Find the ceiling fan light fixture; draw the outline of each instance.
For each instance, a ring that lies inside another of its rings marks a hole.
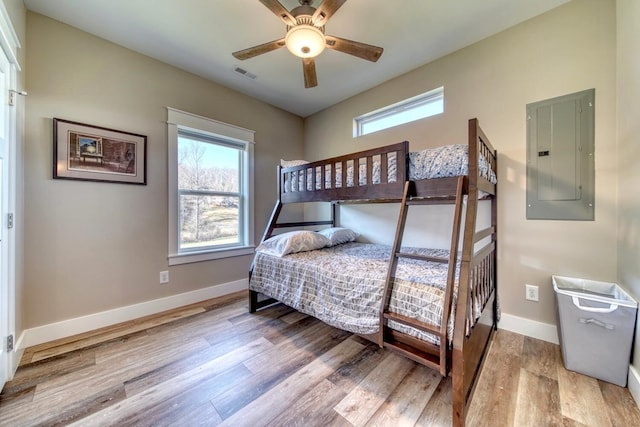
[[[301,24],[289,29],[285,37],[285,42],[288,50],[293,54],[302,58],[313,58],[319,55],[325,48],[326,44],[325,37],[322,31],[313,25]]]

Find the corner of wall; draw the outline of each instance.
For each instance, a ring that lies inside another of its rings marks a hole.
[[[636,405],[640,407],[640,374],[633,365],[630,365],[628,376],[628,388],[630,392],[636,403]]]

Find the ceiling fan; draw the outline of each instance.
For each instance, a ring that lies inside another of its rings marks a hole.
[[[325,24],[336,11],[344,4],[347,0],[325,0],[316,8],[312,7],[313,0],[298,0],[301,5],[289,11],[277,0],[259,0],[288,26],[285,37],[280,39],[235,52],[231,55],[240,60],[245,60],[286,46],[291,53],[302,58],[305,87],[309,88],[317,86],[317,78],[314,58],[322,52],[325,47],[375,62],[379,59],[383,52],[383,48],[359,42],[349,40],[325,34]]]

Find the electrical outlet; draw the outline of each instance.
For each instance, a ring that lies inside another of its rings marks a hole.
[[[169,282],[169,272],[167,271],[161,271],[159,274],[159,278],[160,284],[165,284]]]
[[[539,300],[539,290],[538,286],[526,284],[525,287],[525,298],[526,300],[538,302]]]

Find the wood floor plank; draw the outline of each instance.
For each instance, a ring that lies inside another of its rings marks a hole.
[[[222,426],[228,426],[249,425],[254,426],[267,425],[276,415],[285,411],[291,405],[292,399],[305,393],[324,379],[346,360],[352,357],[363,349],[362,345],[352,340],[346,339],[339,344],[287,378],[272,389],[269,394],[263,395],[253,401],[244,408],[242,412],[238,412],[223,421]]]
[[[165,382],[171,381],[174,377],[197,366],[207,363],[210,360],[223,356],[227,353],[250,344],[250,340],[232,348],[225,346],[223,349],[218,346],[214,347],[206,347],[182,358],[176,359],[154,369],[149,368],[143,374],[125,381],[124,383],[127,394],[129,396],[142,392],[149,388]]]
[[[6,395],[12,394],[24,389],[33,388],[38,384],[89,366],[95,365],[95,349],[81,349],[47,359],[23,365],[16,373],[13,379],[4,386],[3,393]]]
[[[450,427],[452,424],[452,402],[451,398],[452,388],[452,383],[451,378],[447,378],[440,381],[433,395],[415,424],[417,426],[444,427]],[[473,424],[468,424],[469,426],[473,426]]]
[[[184,339],[193,338],[205,338],[210,335],[232,328],[233,324],[223,318],[213,318],[206,312],[201,313],[203,314],[189,318],[179,319],[180,327],[166,325],[162,325],[158,327],[151,328],[147,330],[147,334],[160,340],[164,337],[169,337],[179,333]]]
[[[358,355],[348,362],[343,365],[327,378],[330,381],[347,393],[349,393],[388,355],[388,351],[383,350],[378,346],[370,342],[362,341],[357,341],[362,343],[365,347]]]
[[[561,364],[558,367],[558,381],[561,410],[561,414],[567,418],[589,426],[610,427],[612,424],[607,411],[602,393],[598,384],[598,380],[566,370]],[[594,408],[600,408],[600,410],[594,410]]]
[[[222,420],[219,416],[210,402],[207,402],[194,409],[193,411],[183,414],[178,418],[171,417],[169,418],[159,420],[156,424],[149,424],[149,427],[173,427],[177,426],[200,427],[210,427],[218,425]],[[141,425],[136,427],[145,427]]]
[[[213,376],[203,377],[192,386],[177,390],[167,395],[167,399],[153,402],[143,410],[132,411],[130,415],[120,421],[128,425],[143,426],[154,426],[163,425],[172,426],[191,425],[184,420],[191,419],[197,424],[204,420],[210,419],[205,425],[214,425],[222,421],[222,420],[209,400],[215,396],[225,391],[229,388],[240,384],[252,374],[240,363],[233,366]],[[158,385],[158,387],[173,388],[173,380]],[[205,414],[196,414],[200,410],[205,410]]]
[[[289,340],[278,345],[274,345],[270,350],[245,361],[244,364],[248,369],[255,373],[263,372],[266,369],[271,370],[273,365],[272,361],[293,356],[298,351],[309,352],[314,351],[315,346],[307,346],[322,337],[329,338],[325,341],[327,344],[335,342],[337,344],[339,339],[344,339],[348,338],[349,334],[332,328],[325,324],[319,322],[314,325],[300,332]],[[319,347],[319,351],[325,351],[325,347]]]
[[[488,357],[493,362],[484,366],[470,406],[467,421],[471,426],[483,426],[492,427],[497,425],[512,426],[515,415],[517,393],[513,392],[518,388],[523,348],[524,336],[504,331],[504,333],[497,334],[490,347]]]
[[[0,395],[0,426],[21,427],[69,425],[170,426],[260,425],[349,427],[355,425],[411,425],[416,418],[415,426],[450,426],[452,422],[451,399],[451,377],[440,380],[437,373],[408,361],[410,368],[408,372],[381,374],[398,355],[350,333],[338,330],[280,304],[266,308],[257,313],[248,313],[246,291],[230,297],[205,301],[157,315],[26,349],[14,379],[6,384]],[[467,426],[494,426],[559,425],[567,427],[640,425],[640,412],[628,390],[564,370],[558,346],[498,329],[492,343],[468,413]],[[334,408],[364,389],[377,390],[376,405],[363,399],[361,410],[339,414]]]
[[[255,323],[246,322],[238,325],[227,322],[228,327],[220,328],[214,328],[208,329],[207,333],[204,337],[210,345],[214,346],[223,343],[229,343],[235,341],[240,341],[244,342],[253,340],[261,337],[265,337],[266,333],[272,329],[281,327],[286,324],[278,319],[271,319],[268,321],[262,321]]]
[[[24,408],[29,412],[37,409],[37,411],[66,413],[73,412],[74,404],[79,396],[86,396],[90,399],[100,399],[111,390],[121,387],[124,389],[125,380],[149,369],[183,357],[195,348],[204,347],[202,342],[185,343],[179,350],[168,353],[150,354],[140,353],[137,359],[143,363],[137,363],[128,359],[117,360],[115,364],[94,365],[70,373],[39,384],[36,388],[33,401]]]
[[[269,422],[269,426],[296,427],[323,426],[341,424],[347,426],[352,426],[350,424],[331,409],[347,394],[334,384],[327,380],[323,380],[318,385],[302,396],[294,401],[287,411],[281,414]]]
[[[280,354],[276,355],[271,352],[270,362],[262,365],[251,364],[256,373],[241,385],[233,388],[215,398],[213,403],[221,416],[224,420],[237,412],[259,397],[270,392],[276,386],[287,378],[313,361],[321,355],[327,352],[349,336],[349,333],[338,336],[334,335],[338,331],[323,324],[319,324],[327,329],[322,333],[320,328],[317,333],[310,337],[308,342],[304,344],[300,343],[297,348],[286,352],[287,347],[283,345],[278,346]],[[245,361],[244,366],[257,359],[253,358]],[[275,359],[279,363],[272,363]]]
[[[298,322],[303,319],[308,318],[309,316],[303,313],[296,311],[293,312],[288,314],[282,317],[281,320],[287,323],[288,323],[292,324]]]
[[[251,317],[244,314],[233,319],[225,320],[230,323],[231,327],[227,328],[212,330],[204,337],[212,346],[219,342],[228,340],[242,334],[248,335],[255,337],[267,332],[289,324],[282,321],[281,317],[292,310],[284,305],[273,306],[274,313],[269,316],[263,315]],[[315,319],[309,319],[309,322],[320,322]],[[242,321],[238,321],[238,317],[242,318]]]
[[[64,409],[48,415],[45,421],[39,424],[50,426],[65,426],[77,420],[82,419],[105,408],[118,403],[126,398],[126,394],[122,385],[118,385],[111,388],[101,390],[96,394],[87,396],[74,402],[70,405],[66,405]]]
[[[562,419],[562,426],[565,427],[592,427],[585,424],[583,424],[574,420],[563,416]]]
[[[246,312],[246,297],[242,291],[225,296],[166,311],[162,313],[143,317],[132,321],[121,323],[54,341],[33,346],[26,349],[21,360],[21,365],[29,363],[81,348],[89,348],[97,344],[102,344],[127,335],[131,335],[141,331],[149,332],[158,327],[169,324],[175,326],[180,320],[192,318],[194,314],[218,308],[216,315],[225,316],[230,316],[230,310],[237,314]]]
[[[177,376],[167,383],[162,383],[147,389],[142,392],[127,398],[118,404],[111,406],[84,419],[78,426],[83,425],[110,426],[115,425],[121,425],[149,408],[160,405],[175,395],[181,393],[198,384],[204,379],[215,377],[252,356],[272,346],[266,339],[260,339],[234,351],[196,367]]]
[[[411,370],[399,385],[374,414],[366,424],[368,426],[384,427],[389,426],[406,427],[410,427],[415,425],[439,384],[443,379],[438,372],[420,365],[415,364]]]
[[[283,318],[277,319],[287,326],[273,327],[266,328],[264,332],[264,337],[274,344],[279,344],[288,341],[293,337],[295,337],[309,328],[318,323],[323,323],[318,320],[307,315],[296,322],[286,322]]]
[[[141,375],[149,370],[155,369],[171,362],[208,347],[208,343],[203,340],[194,340],[182,343],[178,348],[174,343],[150,340],[136,348],[132,348],[127,351],[127,355],[120,358],[114,357],[92,366],[38,385],[36,391],[34,402],[55,401],[62,403],[76,394],[91,390],[107,389]]]
[[[560,410],[560,401],[557,381],[553,380],[546,376],[532,373],[522,367],[519,377],[519,383],[517,389],[517,400],[516,404],[514,426],[530,427],[549,426],[557,426],[562,425],[562,418]]]
[[[0,426],[6,425],[5,420],[7,416],[17,410],[21,410],[22,407],[27,406],[33,401],[33,397],[35,393],[35,386],[32,387],[21,389],[12,393],[6,393],[3,389],[0,395]]]
[[[389,353],[385,359],[353,390],[339,403],[333,409],[354,425],[359,426],[364,425],[385,401],[387,398],[404,378],[415,364],[412,361],[394,353]]]
[[[146,334],[126,342],[120,342],[97,349],[95,357],[97,365],[101,365],[119,367],[124,364],[131,364],[136,362],[141,359],[149,360],[154,355],[162,355],[172,351],[172,349],[179,351],[183,348],[182,343],[186,343],[189,347],[202,348],[210,346],[203,338],[188,339],[184,340],[182,336],[178,334],[172,336],[152,337]]]
[[[147,320],[121,326],[121,327],[96,335],[77,340],[61,345],[44,350],[35,352],[31,360],[32,362],[40,360],[60,354],[95,344],[111,340],[120,337],[124,333],[128,334],[142,330],[145,330],[153,326],[156,326],[159,322],[168,323],[183,317],[189,317],[195,313],[204,312],[203,308],[191,308],[193,309],[183,310],[162,318],[152,317]]]
[[[296,323],[286,323],[279,319],[271,319],[255,324],[249,322],[245,322],[238,324],[231,324],[231,327],[217,330],[212,332],[206,336],[207,341],[213,346],[224,345],[232,345],[233,342],[247,342],[262,337],[273,343],[275,345],[287,341],[301,333],[305,333],[309,330],[322,323],[318,320],[310,317],[307,317]]]
[[[91,391],[88,392],[62,402],[42,402],[36,403],[32,400],[22,405],[15,406],[9,410],[0,411],[0,426],[24,427],[37,425],[48,426],[67,423],[76,419],[82,418],[107,406],[121,401],[125,396],[123,385],[117,385],[113,387],[100,389],[95,393]]]
[[[532,374],[543,375],[553,380],[557,380],[557,365],[558,361],[561,356],[558,345],[525,336],[523,344],[522,367]]]
[[[627,388],[622,387],[599,380],[599,386],[613,427],[640,426],[640,411],[633,398],[630,394]]]

